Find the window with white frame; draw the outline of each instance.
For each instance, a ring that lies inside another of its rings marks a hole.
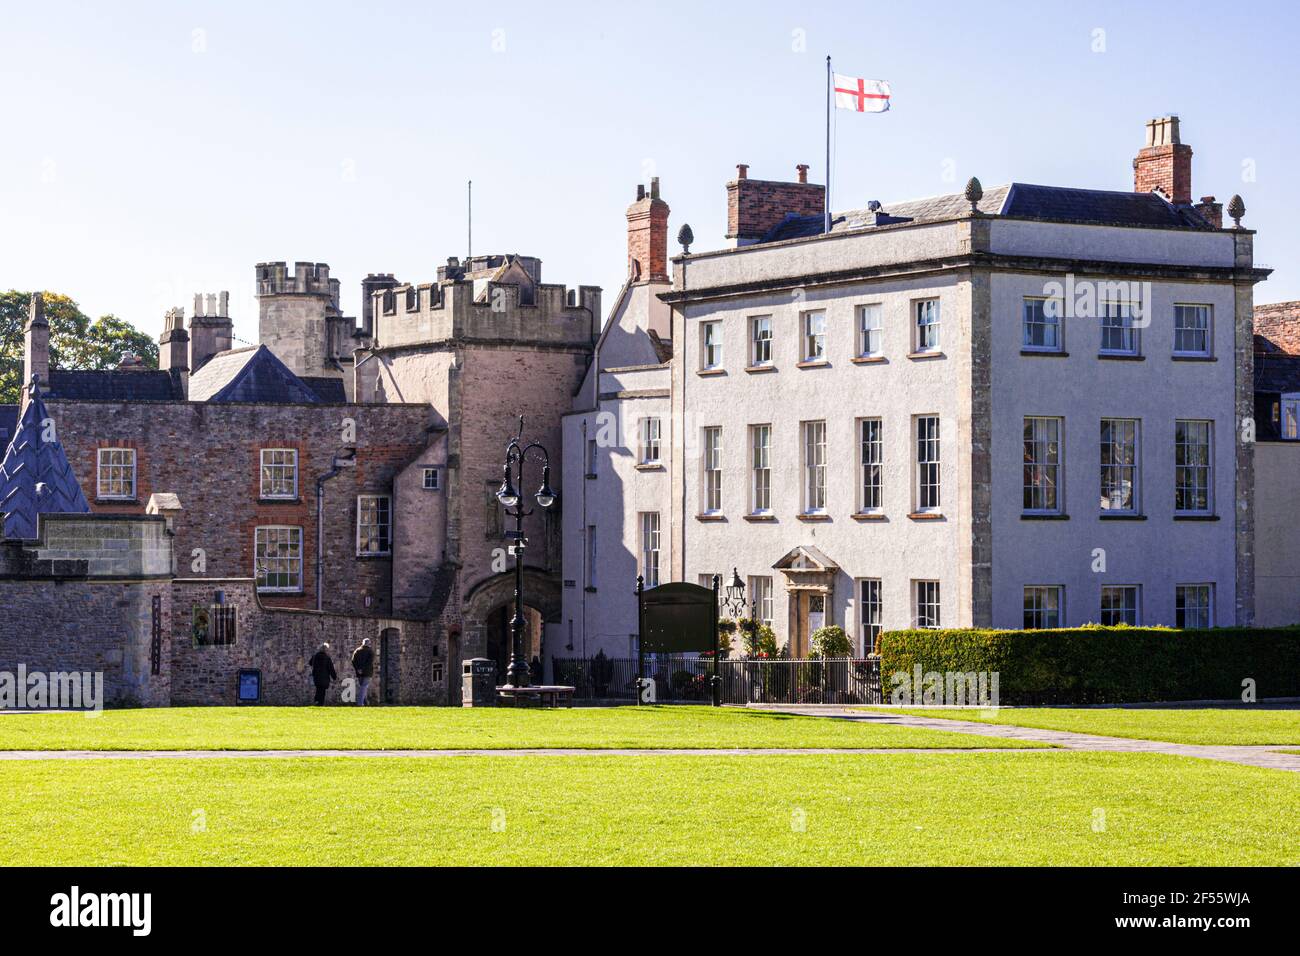
[[[1101,605],[1100,610],[1101,624],[1105,626],[1126,625],[1137,626],[1140,620],[1140,587],[1136,585],[1118,585],[1101,588]]]
[[[914,491],[917,512],[937,512],[941,506],[940,455],[940,421],[938,416],[927,415],[915,417],[916,461],[916,483]]]
[[[717,426],[703,428],[702,440],[703,452],[703,465],[702,504],[704,513],[709,514],[721,513],[722,507],[722,471],[721,442],[722,428]]]
[[[1026,586],[1024,590],[1023,603],[1023,628],[1027,630],[1057,628],[1061,626],[1064,587],[1060,586]]]
[[[859,504],[859,512],[877,512],[883,508],[883,435],[881,418],[867,418],[859,420],[859,437],[860,479],[861,496]]]
[[[1177,420],[1175,440],[1175,511],[1179,514],[1209,514],[1212,509],[1212,426],[1210,421]]]
[[[803,509],[805,513],[813,513],[824,512],[826,507],[827,452],[826,443],[826,421],[809,421],[802,423],[803,441],[804,490]]]
[[[660,579],[660,546],[661,541],[659,512],[643,512],[640,514],[641,550],[640,574],[644,577],[644,586],[647,588],[658,587]]]
[[[1180,629],[1207,629],[1214,627],[1213,600],[1213,585],[1209,584],[1176,585],[1175,626]]]
[[[1300,439],[1300,393],[1285,393],[1280,396],[1278,430],[1281,437],[1287,440],[1295,440]]]
[[[722,368],[723,357],[722,344],[722,322],[713,321],[701,323],[702,347],[702,369],[707,370],[713,370]]]
[[[937,629],[941,627],[941,620],[940,585],[938,581],[930,580],[918,580],[913,582],[913,590],[915,614],[915,628]]]
[[[749,598],[754,620],[766,625],[771,626],[773,619],[773,579],[769,576],[749,576],[748,581]]]
[[[1174,353],[1178,355],[1207,356],[1211,353],[1211,325],[1212,311],[1209,305],[1178,304],[1174,306],[1175,329]]]
[[[858,353],[860,357],[876,357],[882,354],[883,348],[882,306],[879,302],[857,306],[858,330]]]
[[[940,347],[940,304],[938,299],[927,299],[913,302],[915,333],[915,351],[921,353],[938,351]]]
[[[129,448],[99,448],[97,459],[97,499],[133,500],[136,498],[136,450]]]
[[[1100,509],[1112,513],[1136,513],[1139,508],[1140,475],[1139,462],[1139,421],[1134,419],[1110,419],[1102,418],[1100,428]]]
[[[390,495],[357,495],[357,554],[361,556],[391,555],[392,529],[392,512]]]
[[[424,468],[422,476],[422,489],[434,491],[440,490],[440,476],[437,468]]]
[[[267,448],[260,451],[260,498],[265,499],[296,499],[298,495],[298,454],[297,449]]]
[[[585,540],[586,560],[586,582],[585,587],[589,590],[595,590],[597,579],[597,527],[593,525],[587,525]]]
[[[807,362],[819,362],[826,359],[826,313],[822,310],[817,310],[804,313],[802,318],[803,326],[803,352],[802,361]]]
[[[1026,350],[1053,352],[1062,350],[1063,346],[1061,319],[1063,313],[1062,300],[1045,297],[1025,297],[1023,303],[1023,329],[1022,348]]]
[[[661,460],[661,419],[657,417],[644,417],[639,420],[639,455],[641,464],[659,464]]]
[[[860,581],[860,617],[862,637],[862,652],[864,656],[876,653],[879,637],[883,629],[882,581],[876,578],[868,578]]]
[[[303,587],[302,580],[303,565],[302,554],[302,528],[295,526],[261,526],[255,528],[255,578],[257,590],[265,592],[301,592]]]
[[[751,506],[751,513],[760,514],[771,512],[771,426],[767,424],[750,426],[751,470],[750,496]]]
[[[1102,320],[1101,329],[1101,352],[1106,354],[1135,355],[1140,354],[1140,331],[1135,322],[1135,311],[1133,303],[1125,302],[1106,301],[1100,304]]]
[[[697,581],[698,585],[707,589],[712,590],[713,586],[713,580],[716,575],[715,573],[702,573],[697,575]]]
[[[1061,463],[1061,419],[1054,417],[1026,417],[1024,421],[1023,438],[1023,510],[1028,513],[1059,514],[1062,506],[1060,491]]]
[[[768,366],[772,364],[772,341],[773,335],[771,315],[755,316],[750,319],[750,364],[754,367]]]

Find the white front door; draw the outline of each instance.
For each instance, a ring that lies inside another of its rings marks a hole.
[[[818,594],[813,594],[808,597],[807,634],[810,641],[813,634],[825,624],[825,596]]]

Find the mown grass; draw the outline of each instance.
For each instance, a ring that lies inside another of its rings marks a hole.
[[[0,750],[464,749],[553,748],[685,748],[778,747],[849,748],[1022,747],[1026,744],[973,735],[785,714],[703,706],[626,707],[561,710],[423,707],[328,707],[167,708],[106,711],[92,718],[80,713],[41,713],[0,715]]]
[[[0,764],[0,860],[9,865],[520,865],[525,864],[612,865],[1293,865],[1300,864],[1300,775],[1164,755],[1039,751],[1022,753],[753,756],[681,755],[638,756],[206,758],[13,761]]]
[[[961,709],[887,708],[888,712],[956,720],[1180,743],[1214,745],[1267,745],[1300,743],[1300,709],[1230,708],[1002,708],[994,711],[971,708]]]

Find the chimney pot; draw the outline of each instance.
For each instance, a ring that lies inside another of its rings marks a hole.
[[[637,184],[636,199],[639,202],[645,199],[645,189],[643,184]]]
[[[737,164],[737,179],[742,180],[747,179],[748,164]]]
[[[652,199],[659,199],[659,177],[656,176],[651,178],[650,195]]]
[[[808,172],[809,168],[808,164],[800,164],[796,166],[797,172],[797,182],[802,183],[807,183],[808,179]]]

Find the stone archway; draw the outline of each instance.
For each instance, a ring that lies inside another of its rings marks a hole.
[[[507,609],[503,620],[507,622],[513,615],[515,574],[513,569],[485,579],[472,587],[464,598],[462,614],[461,644],[461,660],[477,657],[495,657],[489,652],[494,632],[500,634],[503,622],[500,610]],[[560,580],[555,575],[536,569],[525,567],[523,574],[524,607],[533,609],[540,617],[542,626],[560,621],[562,613],[562,592]],[[542,648],[538,652],[544,662],[550,648]]]

